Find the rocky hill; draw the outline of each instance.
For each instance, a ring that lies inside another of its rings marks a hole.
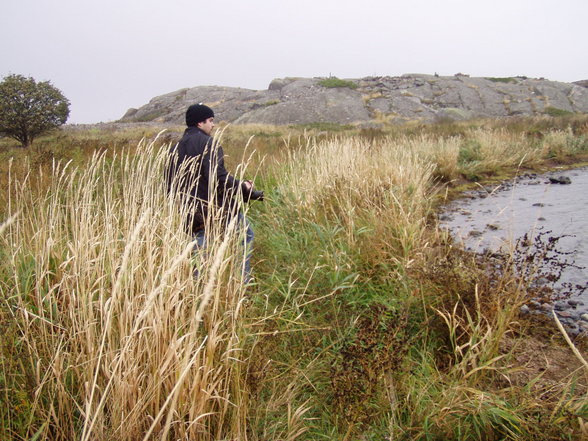
[[[214,108],[217,120],[235,123],[263,123],[279,125],[324,122],[370,125],[411,121],[431,122],[450,119],[455,120],[482,117],[499,117],[546,114],[564,114],[568,112],[588,113],[588,81],[565,83],[524,77],[492,78],[471,77],[461,74],[446,76],[415,74],[408,74],[397,77],[368,77],[360,79],[341,80],[337,78],[286,78],[273,80],[266,91],[230,87],[202,86],[183,89],[153,98],[149,103],[137,109],[129,109],[120,122],[145,122],[150,121],[183,124],[185,111],[190,104],[202,102]]]

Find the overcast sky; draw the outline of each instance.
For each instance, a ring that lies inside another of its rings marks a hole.
[[[451,75],[459,72],[476,76],[503,77],[521,75],[568,82],[588,79],[588,0],[294,0],[228,0],[212,1],[190,0],[2,0],[2,23],[0,27],[0,76],[19,74],[50,81],[72,102],[69,123],[91,123],[112,121],[122,117],[128,108],[141,106],[155,96],[187,87],[211,85],[266,89],[272,79],[290,76],[314,77],[331,75],[343,78],[421,73]]]

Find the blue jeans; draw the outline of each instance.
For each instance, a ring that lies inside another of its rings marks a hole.
[[[249,283],[251,280],[251,265],[250,261],[252,253],[254,237],[254,233],[250,223],[242,212],[239,211],[235,228],[240,232],[245,227],[246,231],[243,243],[245,250],[245,257],[244,266],[242,270],[242,275],[244,283]],[[206,239],[205,230],[203,229],[196,233],[195,237],[196,243],[194,251],[199,250],[205,250],[207,246],[206,243]],[[199,273],[198,268],[194,268],[194,277],[198,277]]]

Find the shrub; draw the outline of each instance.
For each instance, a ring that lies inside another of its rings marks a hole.
[[[373,304],[366,309],[366,314],[357,319],[350,335],[343,339],[331,365],[331,383],[336,414],[341,415],[347,424],[361,425],[371,421],[387,407],[381,403],[376,404],[379,399],[386,403],[384,373],[398,372],[409,346],[406,330],[408,320],[407,313],[392,310],[382,305]]]
[[[478,140],[468,140],[460,147],[458,157],[458,162],[463,165],[479,161],[482,159],[481,150],[481,146]]]

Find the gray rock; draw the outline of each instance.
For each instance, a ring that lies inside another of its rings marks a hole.
[[[289,95],[280,102],[270,106],[266,106],[250,111],[234,120],[236,124],[263,122],[269,124],[281,125],[294,124],[307,124],[315,122],[335,122],[341,124],[348,124],[360,121],[366,121],[370,120],[368,111],[363,105],[360,92],[347,88],[334,88],[330,89],[317,87],[309,90],[307,95],[306,90],[291,89]],[[293,84],[289,84],[282,89],[283,94]],[[296,95],[296,99],[291,98]]]
[[[398,77],[384,76],[347,80],[352,87],[325,87],[320,82],[326,78],[280,78],[272,80],[267,90],[253,90],[233,87],[203,86],[183,89],[156,97],[138,109],[129,109],[119,122],[165,122],[183,124],[185,111],[189,105],[202,102],[214,108],[216,119],[237,123],[302,124],[318,122],[367,125],[412,121],[431,122],[442,120],[459,120],[482,117],[503,117],[523,115],[541,115],[554,108],[571,112],[588,112],[588,90],[581,81],[573,84],[521,77],[505,78],[474,78],[461,74],[453,76],[437,76],[421,74],[408,74]]]
[[[549,177],[549,179],[550,183],[567,185],[570,184],[571,184],[571,180],[569,177],[565,176],[561,176],[557,177]]]
[[[276,79],[272,80],[269,85],[268,90],[280,90],[287,85],[297,80],[296,79],[296,78],[289,77],[291,78]]]
[[[536,300],[531,300],[529,303],[529,305],[536,309],[539,309],[541,307],[541,303],[540,303]]]
[[[564,311],[558,311],[557,313],[558,317],[561,317],[567,319],[575,319],[577,315],[572,312],[563,310]]]
[[[581,329],[575,324],[570,324],[566,326],[566,330],[569,336],[576,337],[581,333]]]
[[[436,119],[439,120],[447,119],[456,121],[457,120],[465,120],[472,119],[473,115],[469,111],[462,109],[454,107],[450,107],[439,110],[436,115]]]
[[[568,306],[565,302],[561,301],[557,301],[553,306],[556,311],[562,311],[568,308]]]
[[[580,315],[581,320],[587,322],[588,322],[588,313],[584,313]]]

